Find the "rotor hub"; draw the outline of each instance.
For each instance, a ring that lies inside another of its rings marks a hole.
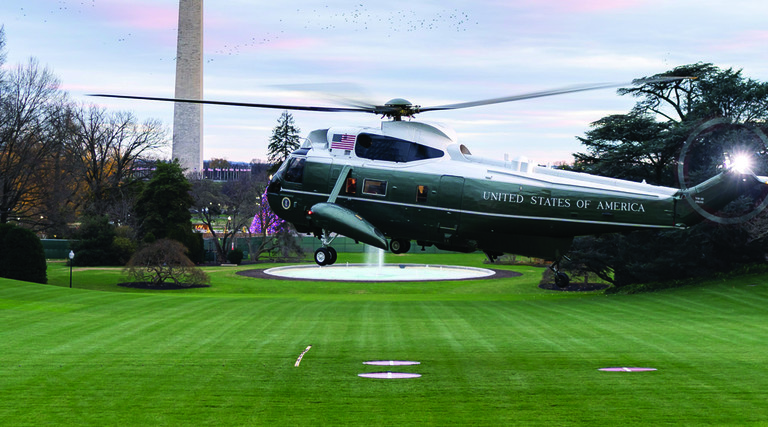
[[[385,106],[390,107],[412,107],[412,103],[409,101],[405,99],[401,98],[395,98],[385,103]]]
[[[379,108],[377,112],[396,121],[400,120],[404,117],[412,117],[420,111],[420,106],[413,105],[410,101],[402,98],[394,98],[384,104],[384,106]]]

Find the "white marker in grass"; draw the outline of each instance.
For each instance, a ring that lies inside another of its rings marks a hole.
[[[310,345],[308,346],[307,346],[305,350],[300,354],[295,363],[295,367],[299,367],[300,364],[304,355],[310,350],[312,346]]]

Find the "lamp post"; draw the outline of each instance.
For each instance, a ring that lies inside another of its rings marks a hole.
[[[75,254],[72,250],[69,253],[68,258],[69,256],[70,272],[70,276],[69,287],[72,288],[72,275],[73,265],[73,261]]]
[[[228,232],[232,229],[231,224],[232,219],[231,216],[228,216],[228,221],[226,227],[225,233],[228,234]],[[233,233],[231,245],[232,245],[232,249],[233,251],[235,246],[234,235],[236,233]]]

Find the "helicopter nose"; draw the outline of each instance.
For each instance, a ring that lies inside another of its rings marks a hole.
[[[280,192],[282,185],[282,184],[281,180],[279,176],[274,176],[270,181],[267,187],[267,193],[269,193],[276,194]]]

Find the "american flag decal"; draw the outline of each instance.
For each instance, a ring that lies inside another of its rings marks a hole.
[[[355,145],[356,135],[342,134],[334,134],[331,144],[331,149],[349,150],[353,150]]]

